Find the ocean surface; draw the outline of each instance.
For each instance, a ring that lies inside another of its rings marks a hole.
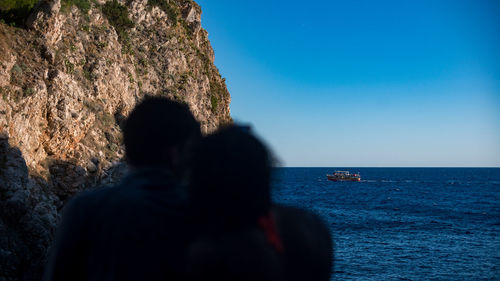
[[[274,187],[273,196],[276,201],[313,210],[324,218],[331,230],[335,246],[333,273],[332,280],[500,280],[500,168],[276,168],[273,183]],[[328,182],[325,175],[335,170],[347,170],[361,173],[362,182]]]

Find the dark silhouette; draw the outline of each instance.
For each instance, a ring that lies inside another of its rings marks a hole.
[[[198,236],[190,248],[188,267],[191,280],[329,280],[331,269],[332,245],[329,230],[316,215],[296,208],[274,205],[271,200],[270,184],[271,172],[271,158],[266,148],[258,139],[248,132],[249,128],[236,126],[224,129],[202,140],[193,161],[191,196],[191,206]]]
[[[302,281],[304,280],[329,281],[332,273],[333,259],[333,244],[329,228],[322,220],[319,216],[309,211],[290,206],[276,205],[272,208],[276,218],[277,226],[280,232],[285,251],[285,279],[288,281]]]
[[[271,208],[270,185],[269,187],[271,168],[269,155],[265,147],[243,127],[230,127],[222,130],[203,139],[198,148],[193,161],[191,196],[191,205],[198,238],[190,248],[188,270],[191,280],[283,280],[283,271],[282,246],[270,213]]]
[[[139,104],[129,116],[124,125],[124,140],[127,158],[131,171],[120,184],[114,187],[106,187],[82,194],[71,200],[64,209],[62,219],[45,273],[44,280],[182,280],[184,275],[184,257],[187,246],[191,239],[190,223],[186,219],[187,194],[185,188],[179,184],[179,178],[183,173],[190,146],[200,135],[199,125],[186,106],[163,98],[148,98]]]
[[[200,223],[206,222],[217,230],[229,228],[233,229],[245,227],[255,224],[258,218],[269,213],[271,206],[270,184],[271,168],[271,161],[268,151],[260,141],[251,134],[246,132],[247,128],[235,126],[223,129],[212,135],[205,137],[200,143],[194,157],[192,172],[192,187],[190,192],[192,204]]]

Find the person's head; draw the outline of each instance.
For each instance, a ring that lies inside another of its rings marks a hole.
[[[191,200],[197,217],[208,217],[213,224],[225,227],[235,227],[255,224],[260,217],[269,213],[271,203],[270,186],[271,163],[270,156],[267,149],[256,137],[249,133],[247,127],[231,126],[206,137],[201,141],[195,154],[192,170],[192,177]]]
[[[127,161],[131,167],[137,168],[144,167],[165,167],[176,171],[184,164],[186,153],[190,148],[190,144],[200,138],[200,126],[186,105],[165,98],[157,97],[151,97],[145,99],[136,106],[125,121],[123,132],[124,141]]]
[[[188,252],[188,272],[191,280],[216,280],[220,281],[231,280],[248,280],[277,281],[282,280],[284,267],[281,253],[280,242],[272,239],[278,233],[270,220],[271,202],[270,186],[271,168],[271,157],[265,146],[244,127],[233,126],[225,128],[204,138],[197,148],[193,162],[190,194],[193,214],[198,227],[198,237],[192,244]]]

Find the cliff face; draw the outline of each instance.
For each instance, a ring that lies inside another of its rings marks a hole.
[[[125,167],[120,161],[124,153],[121,141],[120,124],[137,102],[148,95],[162,95],[188,104],[206,134],[222,124],[231,122],[229,111],[230,97],[224,82],[213,63],[214,55],[205,31],[200,24],[201,8],[191,0],[124,0],[108,2],[104,0],[41,0],[26,21],[26,28],[15,28],[0,22],[0,280],[34,280],[39,278],[46,254],[51,242],[63,203],[78,191],[101,184],[115,181],[123,174]]]

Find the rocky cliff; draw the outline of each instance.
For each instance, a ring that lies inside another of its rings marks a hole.
[[[39,280],[43,264],[64,202],[78,191],[117,180],[123,173],[124,169],[120,127],[121,123],[137,102],[148,95],[162,95],[186,103],[200,122],[204,132],[210,132],[222,124],[231,122],[229,111],[230,97],[224,82],[213,63],[214,55],[205,31],[200,24],[201,9],[195,2],[185,0],[41,0],[23,20],[24,27],[9,26],[3,19],[0,26],[0,280]]]

